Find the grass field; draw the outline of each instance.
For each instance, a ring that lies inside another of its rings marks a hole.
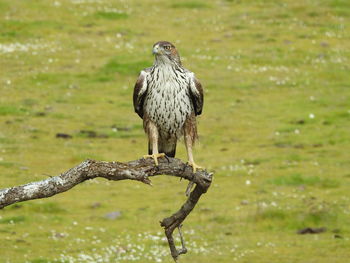
[[[200,141],[195,150],[197,164],[215,172],[214,182],[185,223],[184,230],[189,253],[180,257],[180,262],[314,263],[345,262],[350,256],[350,82],[350,2],[346,0],[286,0],[148,1],[68,0],[44,1],[1,0],[0,9],[0,188],[22,184],[59,174],[87,159],[127,161],[137,159],[146,153],[147,141],[143,132],[141,119],[133,112],[132,99],[133,86],[140,70],[152,64],[151,46],[159,40],[169,40],[177,46],[185,67],[196,73],[205,88],[205,107],[199,122]],[[130,181],[110,182],[100,179],[86,182],[65,193],[46,199],[20,203],[0,210],[0,262],[29,262],[33,263],[64,262],[172,262],[159,221],[180,207],[185,199],[186,182],[163,176],[153,178],[153,187]],[[307,227],[326,227],[326,232],[318,234],[300,235],[296,231]],[[181,141],[177,157],[186,160],[185,149]],[[106,214],[119,211],[121,215],[113,220],[106,218]],[[57,133],[71,134],[71,139],[55,138]]]

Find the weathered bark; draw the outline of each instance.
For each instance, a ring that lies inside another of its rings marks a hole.
[[[159,158],[159,166],[155,166],[153,159],[140,159],[126,163],[116,162],[106,162],[90,160],[85,161],[73,168],[60,175],[48,178],[44,180],[4,189],[0,190],[0,209],[15,203],[35,199],[49,197],[66,191],[78,184],[84,181],[100,177],[115,181],[128,179],[132,180],[136,180],[147,184],[151,184],[149,177],[162,174],[184,178],[196,184],[196,186],[184,204],[177,212],[161,221],[161,226],[165,228],[165,232],[169,245],[172,257],[176,261],[179,255],[187,252],[180,229],[182,223],[196,205],[201,195],[207,191],[211,184],[212,174],[200,169],[196,174],[192,174],[192,168],[176,158]],[[177,250],[172,236],[173,232],[177,227],[180,233],[182,248]]]

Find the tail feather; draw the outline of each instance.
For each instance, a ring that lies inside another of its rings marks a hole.
[[[159,153],[164,153],[169,157],[175,157],[176,151],[176,144],[177,144],[176,140],[173,141],[163,140],[160,138],[159,137],[158,145],[158,149]],[[152,153],[152,146],[149,142],[148,144],[148,154],[151,155]]]
[[[149,141],[148,144],[148,154],[151,155],[152,153],[152,147]]]
[[[175,157],[176,151],[176,143],[173,144],[171,150],[170,148],[166,148],[168,149],[160,152],[164,152],[168,157]]]
[[[158,143],[159,148],[159,152],[163,152],[164,153],[169,157],[175,157],[176,151],[176,145],[177,141],[176,137],[168,138],[168,139],[160,137]]]

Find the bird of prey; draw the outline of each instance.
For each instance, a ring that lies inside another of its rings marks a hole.
[[[175,157],[177,141],[183,134],[188,157],[188,163],[193,169],[194,174],[200,167],[194,162],[192,148],[197,138],[196,116],[202,114],[203,102],[203,89],[201,84],[193,73],[183,67],[181,63],[180,57],[175,46],[171,43],[167,41],[159,41],[153,45],[153,52],[155,59],[153,66],[142,70],[138,78],[134,88],[133,101],[135,111],[143,120],[144,129],[149,138],[148,149],[148,155],[143,156],[153,158],[156,165],[158,165],[158,158],[164,156]]]

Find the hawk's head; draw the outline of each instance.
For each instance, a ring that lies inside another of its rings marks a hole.
[[[171,43],[167,41],[159,41],[153,45],[153,54],[155,55],[156,61],[156,62],[165,63],[174,63],[180,65],[181,65],[180,57],[177,51],[175,46]]]

